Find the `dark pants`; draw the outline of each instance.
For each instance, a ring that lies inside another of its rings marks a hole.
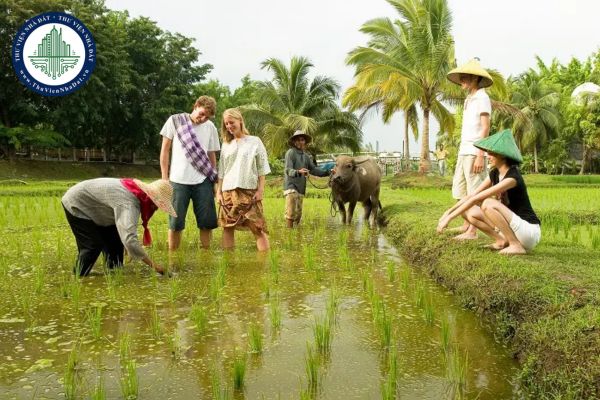
[[[103,253],[105,262],[107,267],[112,268],[123,265],[124,248],[115,225],[103,227],[95,224],[93,221],[76,217],[71,214],[65,209],[66,218],[75,237],[78,249],[78,257],[77,262],[74,268],[74,274],[78,271],[80,276],[87,276],[90,272],[101,252]]]

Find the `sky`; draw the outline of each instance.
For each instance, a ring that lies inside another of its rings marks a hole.
[[[260,68],[260,63],[267,58],[276,57],[288,63],[291,56],[306,56],[314,63],[313,75],[326,75],[338,81],[343,91],[353,84],[354,69],[345,64],[346,55],[354,48],[366,44],[367,36],[359,32],[361,25],[371,19],[381,17],[397,18],[397,12],[384,0],[239,0],[195,1],[173,0],[150,3],[146,0],[107,0],[106,5],[113,10],[128,10],[132,17],[145,16],[156,22],[161,29],[179,33],[196,39],[195,45],[201,51],[200,62],[213,64],[214,68],[208,78],[214,78],[234,89],[239,86],[241,78],[247,74],[256,80],[267,80],[271,75]],[[554,58],[566,63],[573,57],[584,59],[600,49],[600,0],[448,0],[453,17],[453,31],[458,65],[478,56],[485,67],[498,69],[505,77],[518,74],[536,65],[535,56],[540,56],[547,64]],[[376,113],[363,125],[364,141],[380,151],[401,151],[403,136],[402,116],[397,115],[385,126]],[[430,128],[430,146],[434,148],[437,125],[434,120]],[[411,139],[410,147],[412,156],[418,155],[418,145]]]

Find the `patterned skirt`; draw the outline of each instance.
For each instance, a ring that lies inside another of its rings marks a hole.
[[[223,205],[219,205],[219,211],[218,220],[219,226],[229,228],[233,227],[237,230],[250,230],[254,235],[259,235],[263,232],[268,233],[261,200],[257,202],[252,199],[257,190],[236,188],[236,189],[223,192]]]

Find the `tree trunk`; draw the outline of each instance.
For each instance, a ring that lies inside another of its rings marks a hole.
[[[60,148],[58,148],[58,161],[62,161],[62,153],[61,155],[62,149]]]
[[[76,162],[77,160],[76,148],[74,147],[73,146],[72,151],[73,161]]]
[[[404,150],[403,148],[404,155],[404,159],[407,161],[411,160],[410,159],[409,146],[409,125],[408,114],[405,110],[404,115],[405,119],[404,124]]]
[[[533,147],[534,159],[534,171],[536,174],[539,173],[539,169],[537,153],[537,147],[535,143]]]
[[[419,169],[419,173],[423,174],[429,172],[431,167],[429,155],[429,120],[430,108],[423,108],[423,125],[422,140]]]
[[[7,111],[6,107],[0,106],[2,119],[2,122],[5,127],[10,128],[11,126],[8,110]]]
[[[582,142],[583,148],[582,163],[581,168],[579,172],[579,175],[583,175],[585,172],[586,160],[588,156],[588,149],[584,141],[583,144]]]

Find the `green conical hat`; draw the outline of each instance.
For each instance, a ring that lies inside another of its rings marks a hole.
[[[487,152],[494,153],[521,163],[523,159],[512,134],[511,130],[507,129],[503,131],[482,139],[477,140],[474,144],[474,146]]]

